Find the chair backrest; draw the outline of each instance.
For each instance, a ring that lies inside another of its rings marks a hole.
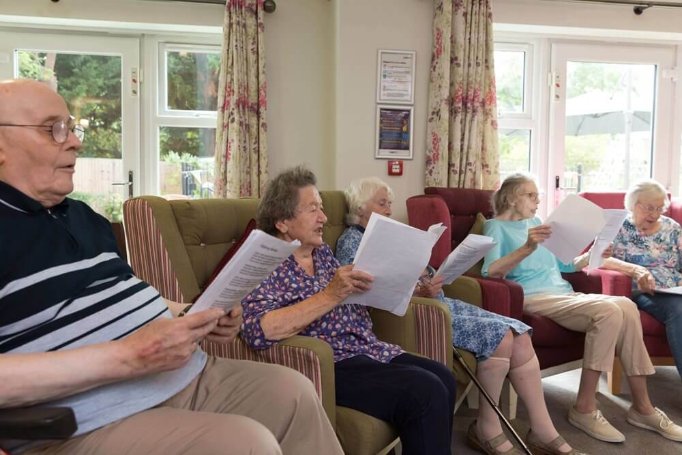
[[[491,218],[493,214],[491,203],[492,190],[487,190],[435,187],[428,187],[424,189],[425,195],[413,196],[406,201],[409,225],[424,229],[437,222],[441,222],[447,229],[445,233],[434,246],[430,262],[431,266],[438,267],[451,251],[459,245],[469,233],[476,219],[477,213],[482,213],[485,218]]]
[[[600,207],[607,209],[624,209],[624,202],[625,192],[581,192],[579,195],[593,202]],[[682,204],[679,200],[675,200],[670,193],[666,193],[671,203],[668,210],[663,214],[673,219],[679,223],[682,223]]]
[[[142,196],[127,200],[124,204],[124,222],[127,235],[130,263],[137,276],[157,288],[163,297],[180,302],[191,302],[201,291],[217,265],[233,243],[240,238],[250,220],[255,217],[259,200],[254,198],[227,199],[168,200],[154,196]],[[328,220],[323,233],[324,239],[333,249],[345,226],[346,202],[342,191],[320,191]]]

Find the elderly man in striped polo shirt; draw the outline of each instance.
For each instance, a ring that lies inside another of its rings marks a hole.
[[[177,318],[179,304],[164,301],[155,289],[136,278],[128,265],[120,258],[109,223],[81,202],[65,198],[73,189],[73,173],[84,132],[70,115],[65,101],[47,85],[36,81],[0,81],[0,407],[25,406],[40,403],[69,406],[75,411],[79,431],[68,441],[40,443],[40,447],[29,446],[25,441],[0,441],[0,445],[17,453],[48,453],[233,454],[339,454],[343,453],[311,383],[296,371],[277,366],[209,357],[196,346],[204,336],[231,342],[241,325],[241,308],[226,314],[216,308]]]

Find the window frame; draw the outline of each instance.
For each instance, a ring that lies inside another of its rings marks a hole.
[[[221,52],[222,37],[218,35],[188,36],[155,35],[143,37],[142,42],[144,61],[144,71],[149,82],[146,89],[142,91],[143,115],[143,130],[147,133],[142,136],[145,177],[143,184],[144,193],[160,195],[159,171],[160,153],[160,131],[162,127],[206,128],[216,129],[217,125],[217,111],[206,111],[200,110],[194,111],[166,109],[166,99],[167,75],[166,55],[167,51],[183,50],[196,52],[207,50]]]

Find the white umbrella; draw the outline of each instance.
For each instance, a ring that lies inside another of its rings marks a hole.
[[[653,100],[646,101],[640,97],[632,97],[629,101],[625,99],[619,99],[612,95],[599,91],[583,94],[566,100],[566,127],[565,134],[575,136],[601,134],[621,134],[629,132],[651,131],[653,104]]]

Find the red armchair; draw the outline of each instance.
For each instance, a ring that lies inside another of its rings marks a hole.
[[[584,334],[565,329],[546,317],[523,313],[523,292],[519,284],[506,280],[485,278],[477,276],[483,295],[483,308],[522,320],[533,327],[533,342],[544,376],[564,371],[568,368],[580,366],[579,360],[583,358]],[[438,266],[451,250],[457,246],[471,230],[478,212],[488,218],[492,216],[491,197],[492,191],[485,190],[431,187],[426,187],[424,195],[410,197],[407,201],[408,220],[409,224],[422,229],[440,221],[448,228],[434,247],[431,259],[431,265]],[[590,273],[575,273],[563,275],[577,291],[615,294],[630,287],[629,279],[616,272],[598,270]],[[474,273],[472,268],[467,274]]]
[[[641,322],[642,324],[644,341],[648,352],[654,365],[674,365],[674,360],[668,345],[666,335],[665,326],[646,312],[640,311]],[[623,209],[625,192],[582,192],[581,196],[593,202],[603,208],[612,209]],[[669,210],[664,214],[682,223],[682,204],[676,201],[672,203]],[[619,362],[615,362],[613,374],[613,384],[611,388],[614,393],[619,393],[622,374]],[[626,291],[618,292],[618,295],[623,295],[630,296],[631,288],[631,283]]]

